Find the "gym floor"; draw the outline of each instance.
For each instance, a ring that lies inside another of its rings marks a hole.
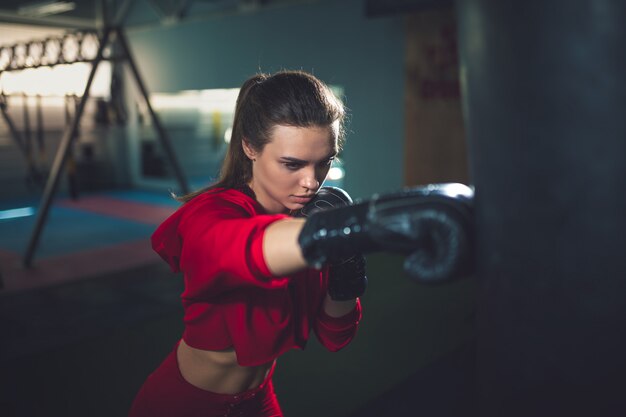
[[[150,249],[149,237],[156,226],[179,205],[165,193],[131,190],[119,190],[82,196],[78,201],[60,198],[53,205],[31,268],[22,268],[21,260],[34,224],[33,216],[0,221],[0,272],[3,284],[0,294],[0,408],[1,416],[124,416],[137,390],[145,378],[160,362],[178,339],[182,331],[182,311],[179,300],[183,282]],[[473,411],[474,349],[470,338],[460,347],[456,347],[374,397],[366,392],[345,392],[346,404],[333,406],[330,396],[327,406],[336,410],[326,415],[361,417],[412,415],[439,416],[471,416]],[[353,361],[371,360],[367,339],[375,331],[376,323],[366,323],[359,345],[352,352],[329,355],[312,341],[306,355],[288,354],[277,368],[276,389],[287,415],[316,415],[315,409],[302,402],[311,394],[294,383],[328,365],[338,372],[349,354]],[[368,261],[373,274],[395,268],[394,260],[375,256]],[[33,201],[0,202],[0,210],[37,204]],[[372,385],[384,379],[381,375],[370,375]],[[373,298],[366,303],[374,310],[377,300]],[[386,369],[383,363],[380,372],[400,372]],[[404,315],[416,312],[389,312]],[[346,369],[356,366],[347,362]]]

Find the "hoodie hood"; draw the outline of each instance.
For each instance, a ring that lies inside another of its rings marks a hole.
[[[151,238],[152,248],[157,254],[169,264],[170,268],[173,272],[180,272],[180,257],[182,249],[182,239],[178,232],[179,225],[184,211],[184,205],[169,217],[156,229]]]

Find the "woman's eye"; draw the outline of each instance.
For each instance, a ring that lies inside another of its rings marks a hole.
[[[295,171],[301,168],[301,165],[297,163],[287,162],[283,164],[285,165],[285,167],[290,170]]]

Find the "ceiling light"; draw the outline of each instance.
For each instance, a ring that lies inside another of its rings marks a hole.
[[[18,8],[18,14],[23,16],[32,17],[43,17],[55,14],[59,14],[76,9],[76,3],[64,1],[48,1],[44,2],[36,3]]]

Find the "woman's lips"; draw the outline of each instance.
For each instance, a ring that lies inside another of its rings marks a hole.
[[[314,195],[309,195],[311,196],[293,196],[293,200],[297,203],[302,204],[306,204],[310,201],[313,196]]]

